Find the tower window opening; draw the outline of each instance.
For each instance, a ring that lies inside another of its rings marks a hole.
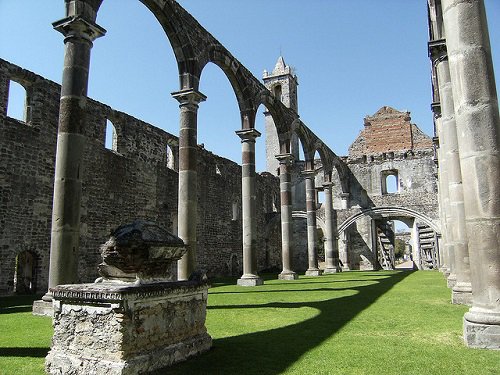
[[[279,100],[282,101],[282,86],[280,85],[276,85],[273,90],[274,94],[274,97]]]

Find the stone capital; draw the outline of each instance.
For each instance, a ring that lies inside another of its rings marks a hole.
[[[438,62],[445,61],[448,59],[446,43],[446,39],[437,39],[439,40],[434,40],[429,42],[428,45],[428,50],[429,56],[433,64],[437,64]]]
[[[290,153],[283,153],[285,154],[281,154],[275,155],[276,159],[278,160],[280,164],[289,165],[291,165],[292,164],[294,160],[294,156]]]
[[[313,170],[305,170],[301,172],[301,175],[306,178],[309,178],[314,179],[316,177],[317,173],[317,171]]]
[[[72,17],[67,17],[53,23],[52,24],[54,29],[62,33],[66,38],[78,38],[86,40],[91,43],[96,39],[106,34],[106,30],[97,24],[91,21],[86,20],[79,16],[70,16]]]
[[[172,97],[179,102],[181,107],[184,106],[198,106],[198,104],[206,100],[207,97],[199,91],[189,88],[191,89],[186,89],[171,93]]]
[[[334,185],[334,183],[330,181],[326,181],[328,182],[323,182],[322,185],[324,189],[332,189],[332,188]]]
[[[431,103],[431,109],[433,113],[435,118],[440,118],[441,116],[441,102],[437,101],[439,102],[435,102]]]
[[[252,129],[243,129],[235,131],[236,134],[241,138],[241,142],[255,142],[256,138],[260,137],[261,133],[254,128],[250,128]]]

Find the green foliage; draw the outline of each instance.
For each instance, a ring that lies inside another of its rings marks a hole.
[[[405,272],[399,271],[381,271],[377,272],[348,272],[318,277],[302,277],[295,281],[276,280],[274,276],[266,275],[266,284],[259,287],[235,287],[235,279],[225,279],[214,282],[210,290],[207,317],[207,328],[214,340],[214,348],[205,354],[157,374],[241,374],[245,375],[310,374],[395,374],[463,374],[492,375],[497,373],[500,356],[499,351],[473,350],[465,347],[462,338],[462,318],[468,307],[449,304],[450,292],[441,273],[430,271]],[[2,332],[0,352],[9,354],[0,356],[0,374],[43,374],[43,354],[38,347],[47,350],[50,337],[50,319],[37,318],[23,312],[9,314],[9,322],[5,324],[4,315],[0,315]],[[23,368],[29,361],[39,365],[28,370]],[[23,348],[17,353],[4,349],[13,347]],[[40,336],[34,342],[30,336]],[[28,332],[18,327],[28,327]]]
[[[394,251],[395,257],[396,259],[400,259],[403,258],[405,251],[405,243],[403,240],[396,238],[394,244]]]

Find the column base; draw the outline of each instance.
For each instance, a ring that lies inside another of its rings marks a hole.
[[[294,280],[298,279],[298,274],[292,271],[283,271],[278,275],[278,279],[281,280]]]
[[[44,316],[53,317],[54,315],[54,311],[52,302],[50,302],[42,300],[37,300],[33,302],[32,313],[33,315],[40,316]]]
[[[460,304],[465,305],[472,306],[472,288],[471,283],[457,282],[455,286],[453,287],[452,292],[452,304]]]
[[[321,276],[322,274],[322,270],[315,268],[311,268],[313,269],[308,269],[305,273],[306,276]]]
[[[457,280],[456,279],[456,274],[449,274],[449,276],[447,278],[447,287],[451,289],[452,288],[456,285]]]
[[[477,314],[471,311],[470,311],[464,315],[463,332],[465,344],[471,348],[493,349],[500,350],[500,313],[494,314],[490,317],[484,316],[487,314]],[[486,320],[486,322],[476,322],[477,319]]]
[[[322,272],[325,274],[330,274],[342,272],[342,269],[335,267],[331,267],[333,268],[324,268],[326,269]]]
[[[240,286],[259,286],[264,284],[263,279],[258,276],[253,276],[245,277],[247,276],[242,276],[241,278],[237,280],[237,285]]]

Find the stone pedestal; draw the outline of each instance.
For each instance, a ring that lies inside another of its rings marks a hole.
[[[53,307],[52,302],[50,302],[42,300],[35,300],[33,304],[32,314],[38,316],[47,316],[52,317],[53,315]]]
[[[463,330],[464,340],[467,346],[472,348],[495,349],[499,349],[498,343],[500,340],[500,314],[492,316],[494,314],[489,313],[482,317],[483,314],[477,314],[473,312],[474,306],[469,312],[465,314],[463,322]]]
[[[322,270],[318,269],[308,269],[305,273],[306,276],[321,276],[323,272]]]
[[[292,271],[287,272],[283,271],[278,275],[278,279],[281,280],[294,280],[298,279],[298,274]]]
[[[338,270],[340,269],[333,267],[335,268],[324,268],[326,269],[322,272],[325,274],[329,274],[341,272],[341,270]]]
[[[54,309],[54,333],[51,350],[46,358],[46,371],[50,374],[134,374],[147,373],[187,359],[210,349],[212,341],[206,330],[205,323],[208,286],[202,282],[195,281],[163,282],[140,285],[110,281],[101,283],[91,284],[60,285],[52,289]]]
[[[263,285],[263,279],[258,276],[251,277],[247,277],[243,276],[241,278],[237,280],[237,285],[242,286],[258,286]]]

